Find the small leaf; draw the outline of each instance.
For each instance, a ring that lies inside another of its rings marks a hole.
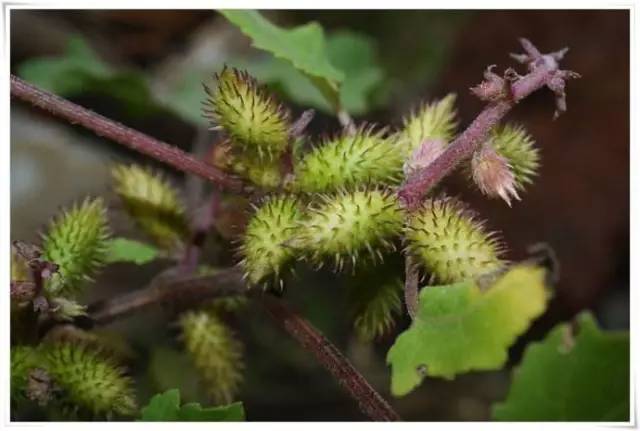
[[[129,262],[141,265],[152,261],[159,257],[160,253],[158,249],[148,244],[133,240],[119,237],[111,239],[108,243],[107,257],[106,259],[107,263],[124,262]]]
[[[245,418],[245,414],[243,404],[240,402],[236,402],[231,404],[223,406],[204,408],[201,407],[199,403],[192,403],[186,404],[180,409],[179,416],[181,421],[243,421]]]
[[[177,389],[172,389],[163,393],[154,395],[146,406],[141,409],[141,420],[146,421],[177,421],[180,407],[180,391]]]
[[[199,403],[189,403],[180,407],[180,391],[177,389],[172,389],[163,393],[153,396],[148,405],[141,409],[141,421],[243,421],[245,418],[244,408],[242,403],[238,402],[223,406],[203,408]]]
[[[421,290],[419,297],[418,312],[410,328],[399,335],[387,356],[387,362],[392,367],[391,391],[396,396],[403,396],[418,386],[426,375],[451,379],[457,374],[475,370],[492,370],[501,368],[507,360],[507,349],[545,309],[548,297],[544,283],[545,272],[543,268],[524,265],[518,265],[511,269],[485,291],[481,290],[476,283],[470,280],[450,285],[426,287]]]
[[[629,398],[630,352],[628,332],[606,332],[601,330],[591,314],[584,312],[577,317],[577,336],[573,336],[571,326],[566,323],[556,326],[544,340],[528,345],[521,363],[514,371],[512,384],[505,401],[494,406],[493,415],[495,420],[516,421],[629,421]]]
[[[333,66],[330,61],[327,52],[325,37],[322,27],[317,23],[313,22],[290,29],[283,29],[271,23],[258,12],[253,10],[225,10],[219,12],[246,35],[252,39],[255,47],[272,53],[275,57],[289,61],[295,67],[306,75],[320,90],[323,94],[338,111],[339,107],[339,85],[344,79],[344,73]]]

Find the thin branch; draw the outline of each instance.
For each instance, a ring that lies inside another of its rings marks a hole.
[[[398,195],[408,209],[413,211],[420,205],[424,197],[436,184],[457,167],[460,163],[469,158],[480,145],[488,139],[490,132],[509,111],[520,101],[535,91],[544,87],[550,88],[556,95],[556,110],[555,117],[566,109],[564,86],[567,79],[580,77],[576,73],[559,69],[559,62],[567,51],[566,49],[543,55],[527,39],[520,39],[526,54],[512,56],[518,60],[528,64],[530,73],[521,77],[511,69],[507,70],[503,78],[493,73],[491,65],[485,73],[485,81],[470,90],[475,95],[489,103],[464,132],[448,145],[447,149],[429,165],[414,172],[400,188]]]
[[[94,132],[98,135],[112,140],[129,148],[167,164],[179,170],[200,176],[230,191],[239,192],[243,190],[242,182],[218,169],[175,147],[146,135],[55,95],[38,88],[11,74],[11,94],[18,98],[44,110],[73,124],[78,124]]]
[[[281,325],[283,329],[307,350],[313,353],[316,358],[336,379],[345,390],[356,400],[362,412],[374,421],[397,421],[401,418],[353,366],[349,361],[337,348],[306,320],[286,306],[281,300],[271,297],[264,297],[263,304],[271,316]]]
[[[201,303],[205,300],[222,297],[242,295],[246,294],[246,288],[242,280],[242,273],[236,268],[222,270],[212,275],[202,276],[185,275],[177,276],[172,272],[165,272],[156,277],[147,287],[121,296],[91,304],[88,308],[89,319],[92,325],[102,325],[147,309],[159,304],[169,304],[173,307],[181,307],[188,308]]]

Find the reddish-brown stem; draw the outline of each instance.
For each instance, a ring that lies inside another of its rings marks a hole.
[[[242,191],[242,182],[218,169],[175,147],[127,127],[121,124],[32,85],[11,74],[11,94],[18,98],[72,123],[81,125],[99,135],[112,140],[127,147],[165,163],[179,170],[200,176],[228,190],[237,192]]]
[[[484,75],[494,81],[485,83],[486,87],[473,91],[480,97],[484,94],[491,101],[469,126],[466,130],[450,143],[445,151],[429,165],[414,172],[405,182],[398,191],[398,196],[409,210],[414,210],[419,206],[428,192],[441,180],[452,171],[463,161],[469,158],[478,147],[488,139],[491,129],[521,100],[540,88],[547,86],[556,92],[557,100],[561,101],[560,106],[566,109],[564,105],[564,79],[573,78],[580,76],[572,72],[559,70],[558,61],[564,56],[565,50],[554,53],[543,55],[536,51],[531,54],[530,49],[533,45],[529,41],[521,39],[523,46],[530,55],[521,56],[521,61],[529,63],[530,73],[522,77],[518,77],[513,83],[504,80],[506,91],[498,97],[489,94],[489,92],[498,90],[490,86],[501,78],[492,75],[490,67]],[[510,70],[508,75],[514,76],[515,72]],[[557,84],[561,81],[562,85]]]
[[[349,361],[337,348],[306,320],[289,308],[285,303],[278,299],[270,297],[265,297],[263,303],[269,313],[282,327],[286,332],[296,340],[307,350],[313,353],[316,358],[334,377],[345,390],[357,401],[362,412],[375,421],[397,421],[401,419],[391,407],[370,385],[366,380],[353,366]]]
[[[178,266],[177,271],[161,273],[145,288],[113,298],[91,304],[88,308],[91,323],[97,325],[107,324],[112,321],[144,310],[159,304],[167,304],[174,308],[188,308],[201,303],[206,300],[219,297],[242,295],[246,294],[246,288],[242,282],[242,273],[236,268],[219,271],[213,275],[201,276],[195,276],[183,273]]]

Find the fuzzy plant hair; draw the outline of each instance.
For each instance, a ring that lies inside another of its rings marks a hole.
[[[69,210],[63,212],[52,221],[46,233],[42,237],[43,258],[58,265],[58,271],[47,282],[45,286],[47,293],[54,295],[69,295],[77,293],[87,281],[91,281],[96,272],[105,264],[107,248],[107,241],[110,235],[105,205],[101,198],[85,199],[80,205],[75,205]]]

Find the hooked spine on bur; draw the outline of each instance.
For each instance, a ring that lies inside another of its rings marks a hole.
[[[385,137],[385,130],[375,130],[373,125],[362,125],[353,134],[346,131],[316,147],[295,164],[295,180],[292,186],[295,191],[313,193],[334,191],[340,188],[352,188],[365,184],[378,185],[399,183],[402,175],[403,154],[398,149],[394,139],[390,137]]]
[[[237,393],[242,380],[242,373],[244,366],[242,354],[242,344],[237,340],[232,332],[215,313],[203,311],[189,311],[181,315],[179,322],[182,332],[182,338],[186,348],[196,367],[202,375],[207,391],[217,404],[225,404],[232,401]]]
[[[470,279],[476,279],[482,276],[491,274],[502,269],[506,263],[500,258],[504,250],[502,242],[495,232],[486,232],[483,221],[479,221],[469,209],[459,200],[448,197],[426,199],[420,208],[409,216],[405,230],[408,252],[412,253],[431,277],[440,283],[452,283]]]
[[[159,173],[154,173],[151,169],[134,164],[130,165],[116,165],[111,172],[116,192],[120,198],[126,210],[142,231],[148,235],[156,244],[165,249],[170,250],[179,246],[188,235],[189,227],[184,206],[178,197],[178,191]]]
[[[47,293],[57,295],[68,295],[77,293],[83,286],[85,282],[89,281],[106,262],[107,244],[110,234],[104,201],[100,198],[86,199],[79,205],[75,205],[69,210],[63,212],[52,221],[46,234],[42,235],[42,250],[44,259],[57,265],[57,271],[45,283],[45,289]]]
[[[215,88],[211,89],[205,86],[205,90],[209,97],[206,101],[204,110],[205,116],[226,132],[230,139],[232,144],[242,151],[255,154],[259,159],[271,159],[276,158],[284,152],[290,142],[290,114],[284,107],[275,101],[273,97],[260,87],[255,79],[246,72],[225,66],[221,72],[216,75],[217,82]]]

